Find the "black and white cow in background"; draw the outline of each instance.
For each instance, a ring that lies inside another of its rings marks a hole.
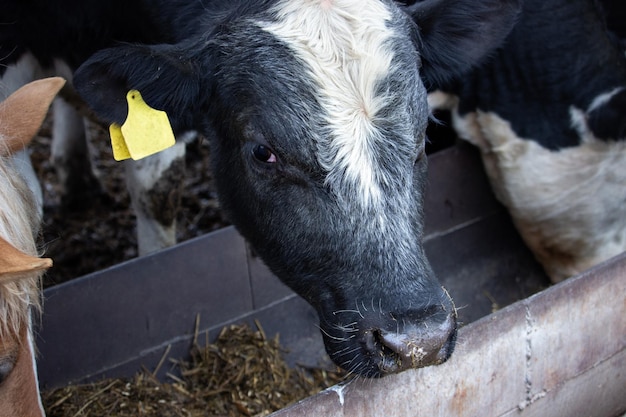
[[[84,62],[74,75],[75,88],[104,123],[123,123],[127,114],[126,93],[137,88],[151,107],[167,111],[176,134],[194,129],[209,138],[220,200],[233,222],[270,267],[285,282],[316,308],[328,353],[337,364],[359,375],[376,376],[445,361],[453,351],[456,335],[456,313],[452,301],[431,270],[422,246],[423,200],[427,159],[424,153],[425,131],[429,116],[425,83],[429,85],[464,71],[501,42],[511,28],[519,10],[518,0],[427,0],[403,9],[391,0],[270,0],[262,1],[204,0],[127,0],[107,11],[103,1],[40,0],[26,9],[27,16],[42,8],[58,20],[56,29],[45,35],[53,37],[66,18],[93,6],[107,17],[90,16],[91,29],[73,34],[78,42],[92,32],[111,38],[110,25],[118,25],[113,40],[130,41],[100,51]],[[151,40],[124,37],[122,6],[132,9],[131,21],[152,29]],[[75,66],[82,60],[68,42],[65,59]],[[1,57],[7,57],[16,48],[5,45]],[[22,0],[15,0],[13,7],[23,11]],[[34,26],[23,38],[37,34]],[[11,32],[2,24],[0,33]]]
[[[29,1],[3,1],[0,17],[0,100],[30,81],[50,75],[61,75],[71,82],[73,71],[92,54],[119,41],[150,43],[173,41],[173,29],[143,2],[130,0],[87,1],[75,0],[41,0]],[[181,141],[173,147],[154,156],[138,161],[125,161],[125,176],[133,207],[137,216],[138,250],[141,255],[176,244],[176,214],[180,198],[180,185],[174,179],[183,175],[185,144]],[[52,137],[51,160],[60,180],[62,205],[67,209],[80,210],[90,198],[97,196],[101,190],[100,185],[91,163],[82,112],[78,112],[75,94],[67,87],[53,105],[54,116]]]
[[[557,282],[626,250],[626,61],[623,40],[626,22],[618,26],[614,16],[625,7],[612,0],[525,0],[520,20],[501,48],[479,68],[443,89],[453,95],[434,94],[429,98],[432,106],[453,108],[453,124],[459,135],[480,147],[485,166],[496,195],[508,208],[521,234],[553,281]],[[605,17],[610,17],[608,29]]]

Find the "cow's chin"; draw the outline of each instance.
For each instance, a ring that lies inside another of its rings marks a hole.
[[[456,309],[439,305],[416,311],[408,311],[401,313],[393,313],[376,311],[370,312],[360,311],[342,322],[347,324],[322,324],[322,330],[326,350],[331,358],[336,364],[350,373],[361,376],[375,378],[416,368],[441,364],[449,358],[455,347],[457,331]]]

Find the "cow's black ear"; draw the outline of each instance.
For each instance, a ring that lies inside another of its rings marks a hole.
[[[492,51],[502,44],[515,24],[521,11],[521,0],[418,0],[404,2],[404,9],[417,24],[421,37],[420,51],[423,67],[423,75],[428,87],[434,87],[469,70],[472,66],[476,65]]]
[[[187,49],[174,45],[124,45],[99,51],[82,64],[75,72],[73,82],[78,93],[102,122],[122,124],[125,120],[128,112],[126,97],[128,91],[134,89],[138,90],[148,105],[156,109],[166,111],[175,132],[194,129],[193,117],[196,107],[200,105],[200,92],[202,88],[199,67],[199,63],[187,57],[189,53]]]
[[[626,140],[626,89],[622,89],[607,100],[598,105],[593,107],[588,113],[588,124],[590,129],[597,138],[605,140]]]

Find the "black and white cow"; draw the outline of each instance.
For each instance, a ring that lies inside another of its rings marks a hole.
[[[626,60],[619,34],[607,27],[602,8],[594,0],[525,0],[520,20],[502,47],[482,66],[443,89],[455,95],[433,94],[430,98],[433,106],[454,108],[454,126],[460,136],[481,148],[484,164],[497,196],[508,208],[521,234],[553,281],[557,282],[626,250]],[[606,0],[607,7],[618,3]]]
[[[0,18],[0,100],[30,81],[52,75],[61,75],[70,82],[53,104],[54,120],[52,136],[51,160],[59,179],[63,207],[80,211],[91,196],[97,196],[101,189],[91,163],[82,112],[78,112],[75,94],[70,90],[73,71],[92,54],[119,41],[149,43],[173,41],[175,29],[145,2],[131,0],[87,1],[75,0],[41,0],[29,1],[12,0],[3,2]],[[180,197],[180,187],[172,179],[183,175],[185,144],[181,143],[157,155],[138,161],[125,161],[125,175],[137,221],[139,254],[143,255],[176,243],[176,214]]]
[[[502,41],[512,26],[519,9],[517,0],[427,0],[403,9],[390,0],[281,0],[251,1],[144,0],[149,13],[162,19],[159,28],[173,37],[161,43],[126,43],[94,53],[74,74],[74,86],[103,123],[124,123],[128,111],[125,98],[129,90],[137,89],[150,106],[167,112],[176,133],[195,129],[209,138],[220,201],[237,227],[276,274],[317,309],[327,351],[336,364],[363,376],[379,376],[405,369],[441,363],[451,355],[456,339],[456,311],[451,299],[435,278],[422,247],[423,211],[426,159],[424,152],[425,130],[430,114],[425,86],[462,72]]]

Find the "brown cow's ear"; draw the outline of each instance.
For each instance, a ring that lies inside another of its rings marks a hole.
[[[38,271],[47,269],[52,266],[52,260],[49,258],[41,258],[28,255],[20,251],[0,236],[0,282],[8,282],[20,278],[24,273]]]
[[[0,155],[11,154],[21,149],[29,143],[38,131],[55,96],[65,84],[65,79],[58,77],[53,77],[34,81],[25,85],[16,91],[0,104],[0,136],[7,146],[0,147]]]

